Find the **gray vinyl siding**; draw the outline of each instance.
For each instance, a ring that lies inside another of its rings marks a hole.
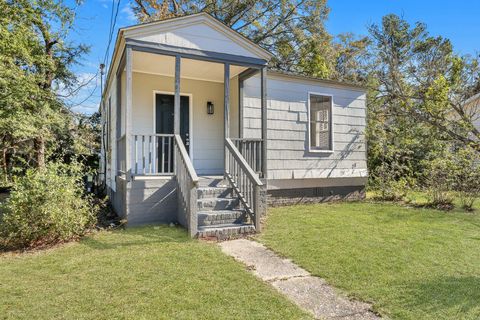
[[[268,179],[336,178],[359,177],[367,177],[365,132],[366,122],[365,95],[364,90],[338,85],[326,84],[314,81],[293,79],[276,75],[269,75],[267,83],[268,111]],[[308,120],[308,101],[309,93],[333,95],[333,152],[327,152],[309,151]],[[254,77],[245,82],[244,136],[254,138],[260,137],[261,124],[260,113],[259,77]]]

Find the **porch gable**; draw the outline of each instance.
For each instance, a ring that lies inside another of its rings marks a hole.
[[[124,37],[130,39],[141,42],[202,51],[228,54],[246,57],[268,61],[272,57],[270,53],[225,25],[206,13],[200,13],[193,15],[160,21],[129,27],[123,29]]]

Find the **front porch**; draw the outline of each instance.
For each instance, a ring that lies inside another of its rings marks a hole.
[[[141,41],[127,39],[116,77],[117,82],[117,105],[121,106],[117,113],[117,139],[116,150],[118,179],[125,184],[125,216],[133,215],[133,210],[152,210],[149,206],[132,207],[129,197],[146,196],[138,181],[164,181],[159,188],[169,187],[160,193],[176,197],[176,207],[170,199],[164,210],[176,210],[176,220],[188,229],[191,236],[214,235],[260,230],[260,217],[265,208],[265,183],[267,174],[266,137],[266,61],[237,55],[219,54],[197,50],[188,50]],[[256,90],[260,106],[259,131],[245,135],[243,128],[244,90],[244,80],[259,74],[258,87],[249,90]],[[202,185],[207,179],[201,177],[207,175],[221,177],[221,182],[215,186]],[[151,205],[162,211],[162,199]],[[211,188],[218,188],[208,195]]]

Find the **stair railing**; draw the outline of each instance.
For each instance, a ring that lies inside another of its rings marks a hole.
[[[226,137],[225,142],[226,153],[225,151],[226,162],[225,174],[230,184],[238,196],[243,206],[253,222],[257,232],[261,231],[260,219],[261,217],[261,189],[263,185],[258,176],[253,170],[239,151],[235,146],[231,139],[227,138]]]
[[[262,148],[263,140],[260,138],[229,138],[233,143],[237,149],[247,162],[252,169],[260,176],[262,176]]]
[[[194,238],[197,234],[198,229],[197,210],[197,192],[199,179],[195,171],[180,135],[176,134],[175,137],[175,149],[174,153],[175,167],[175,172],[178,186],[177,190],[178,206],[178,220],[182,225],[186,227],[190,236]]]

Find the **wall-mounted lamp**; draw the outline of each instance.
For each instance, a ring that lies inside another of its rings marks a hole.
[[[211,115],[214,114],[214,104],[210,101],[208,101],[207,104],[207,114]]]

